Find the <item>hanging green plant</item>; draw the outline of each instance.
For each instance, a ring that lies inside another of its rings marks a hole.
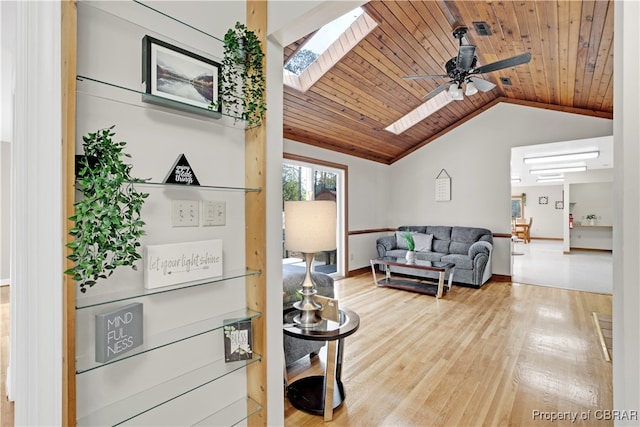
[[[236,22],[235,27],[228,30],[224,37],[224,53],[222,61],[222,76],[220,84],[220,93],[223,105],[228,114],[245,120],[251,125],[260,125],[266,112],[265,88],[266,84],[263,69],[263,61],[264,55],[260,41],[256,35],[242,24]],[[218,105],[212,105],[215,110]]]
[[[66,245],[73,252],[67,257],[76,264],[66,271],[79,285],[83,293],[99,279],[109,277],[118,266],[130,266],[136,271],[135,262],[141,258],[138,249],[141,245],[139,240],[145,233],[143,229],[144,223],[141,219],[141,209],[148,194],[136,191],[132,184],[145,181],[130,176],[132,166],[123,162],[122,157],[132,157],[122,151],[127,143],[113,141],[114,132],[112,127],[83,136],[84,155],[79,157],[77,169],[77,186],[83,197],[74,205],[76,213],[68,219],[76,223],[69,233],[75,239]]]

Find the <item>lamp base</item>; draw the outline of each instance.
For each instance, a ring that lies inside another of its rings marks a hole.
[[[313,263],[314,253],[304,253],[306,268],[306,275],[302,284],[302,288],[300,292],[302,300],[293,304],[296,309],[300,310],[300,314],[294,317],[294,321],[300,328],[308,328],[316,326],[322,323],[322,320],[317,311],[323,307],[314,300],[314,296],[317,292],[311,277],[311,266]]]
[[[309,328],[314,327],[320,325],[323,321],[323,319],[319,317],[316,311],[302,311],[297,315],[293,318],[294,324],[295,323],[301,328]]]

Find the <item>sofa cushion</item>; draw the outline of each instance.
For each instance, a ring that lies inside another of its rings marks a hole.
[[[413,236],[415,244],[415,250],[419,252],[431,252],[432,246],[433,235],[429,234],[416,233]]]
[[[393,257],[400,258],[404,258],[407,252],[407,250],[405,249],[392,249],[394,250],[387,251],[385,255],[387,257]]]
[[[433,235],[432,250],[436,252],[445,253],[450,253],[449,247],[451,239],[451,227],[447,226],[426,226],[426,233]]]
[[[456,254],[443,255],[440,261],[454,263],[456,270],[460,269],[467,270],[473,270],[473,263],[470,257],[466,255]]]
[[[449,248],[449,252],[452,254],[468,255],[469,248],[470,248],[472,243],[460,242],[455,241],[451,241]]]
[[[409,231],[413,232],[426,234],[427,233],[426,228],[428,227],[424,226],[401,226],[396,229],[399,231]]]
[[[406,238],[404,237],[407,233],[411,234],[415,234],[414,232],[404,231],[397,231],[395,232],[396,238],[396,245],[398,249],[401,249],[408,250],[408,244]]]
[[[431,261],[441,261],[441,258],[447,254],[443,253],[433,252],[417,252],[416,255],[416,259],[420,260]]]

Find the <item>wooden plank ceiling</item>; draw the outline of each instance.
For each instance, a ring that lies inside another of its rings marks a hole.
[[[284,137],[290,139],[386,164],[391,164],[498,102],[509,102],[603,117],[613,118],[613,1],[448,1],[385,1],[370,1],[362,7],[379,25],[305,93],[284,86]],[[465,40],[477,47],[478,66],[528,52],[533,56],[530,63],[478,76],[497,85],[493,90],[453,102],[398,136],[383,129],[423,103],[423,96],[449,79],[402,80],[402,75],[445,74],[444,64],[458,53],[458,41],[452,37],[452,30],[461,26],[470,28]],[[471,23],[485,21],[490,27],[490,36],[479,36]],[[304,43],[304,38],[286,47],[284,61]],[[502,85],[500,77],[510,78],[512,86]]]

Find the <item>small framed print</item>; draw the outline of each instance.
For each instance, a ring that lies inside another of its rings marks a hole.
[[[555,204],[555,209],[562,209],[564,208],[564,204],[563,201],[556,201]]]
[[[224,320],[224,340],[225,362],[231,362],[243,360],[247,360],[252,358],[252,324],[251,320],[242,320],[238,321],[228,320]]]
[[[540,196],[538,199],[538,201],[540,205],[544,205],[548,204],[548,197],[546,196]]]
[[[220,75],[220,64],[214,61],[181,48],[164,42],[147,35],[143,38],[142,45],[143,58],[142,75],[145,93],[153,96],[143,96],[144,101],[185,110],[184,105],[202,108],[204,113],[221,113],[221,105],[218,98],[218,91]]]

